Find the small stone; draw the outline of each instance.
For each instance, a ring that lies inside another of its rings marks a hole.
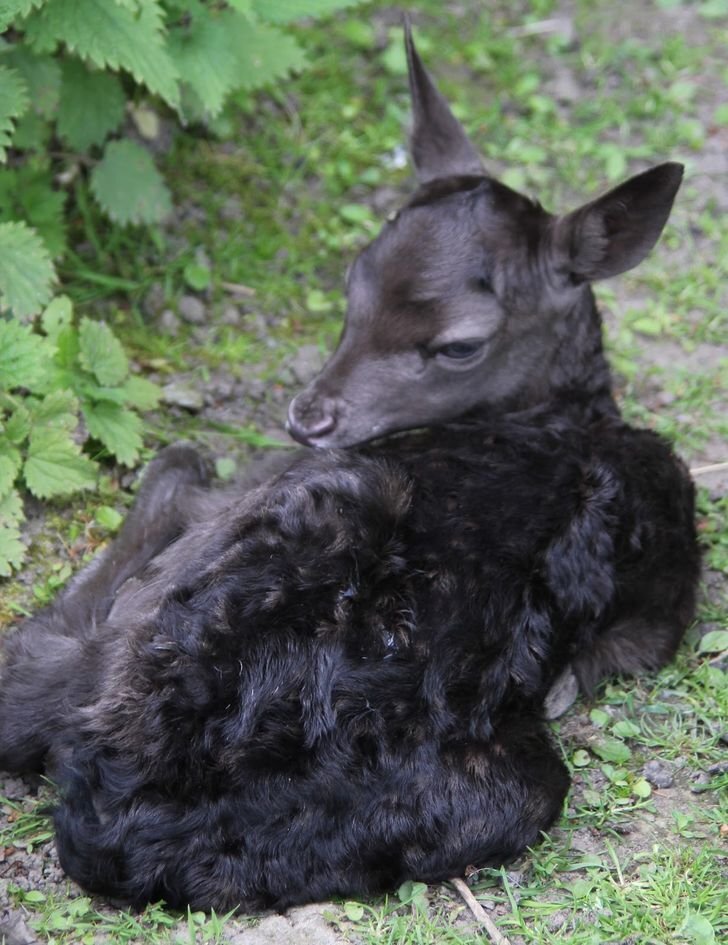
[[[220,320],[222,324],[236,326],[240,324],[242,316],[236,305],[228,304],[223,311]]]
[[[701,793],[711,781],[711,776],[705,771],[700,771],[698,772],[694,772],[690,779],[691,782],[690,787],[691,792],[696,793]]]
[[[146,294],[142,303],[142,310],[148,316],[155,316],[163,308],[165,301],[164,285],[160,282],[154,282],[151,286]]]
[[[225,200],[224,204],[220,207],[220,215],[224,220],[237,221],[243,218],[243,208],[241,200],[236,196],[231,196]]]
[[[180,316],[184,321],[193,324],[203,324],[206,320],[206,310],[204,305],[197,297],[190,295],[183,295],[179,300],[177,308]]]
[[[202,409],[204,402],[203,396],[200,391],[179,382],[171,382],[163,387],[163,400],[166,404],[181,407],[192,412],[196,412]]]
[[[170,309],[165,309],[161,314],[158,322],[160,330],[165,334],[174,336],[179,332],[180,322],[176,314]]]
[[[649,783],[658,788],[669,788],[673,786],[674,780],[673,774],[669,765],[664,762],[657,760],[651,760],[644,765],[643,770],[643,776]]]
[[[321,371],[324,362],[324,358],[317,345],[303,345],[296,353],[289,365],[289,369],[295,381],[301,384],[306,384],[316,376]]]

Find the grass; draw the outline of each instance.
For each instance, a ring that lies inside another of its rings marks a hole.
[[[270,399],[276,388],[285,396],[287,360],[301,344],[334,345],[343,308],[342,275],[348,263],[410,187],[401,152],[409,109],[399,27],[378,1],[301,32],[312,67],[264,96],[241,98],[220,123],[220,141],[180,133],[166,159],[179,213],[169,229],[116,229],[101,218],[79,182],[70,251],[61,267],[64,286],[82,313],[110,318],[138,365],[165,383],[181,376],[198,387],[223,370],[238,378],[261,377],[269,398],[262,406],[215,425],[180,411],[166,410],[149,419],[149,449],[180,436],[211,443],[226,473],[249,445],[262,445],[281,408]],[[597,289],[607,316],[609,348],[626,417],[664,433],[691,464],[728,459],[726,409],[728,318],[728,215],[701,161],[726,135],[728,8],[719,1],[597,5],[576,0],[571,26],[553,0],[455,4],[418,0],[416,18],[419,45],[492,169],[511,185],[537,195],[549,210],[567,210],[649,163],[672,159],[686,163],[687,178],[659,248],[638,270]],[[728,694],[721,653],[726,639],[703,634],[728,632],[728,498],[705,487],[699,493],[699,521],[707,571],[698,620],[675,662],[652,680],[613,682],[589,705],[579,704],[554,728],[575,781],[562,818],[551,836],[508,871],[480,871],[470,878],[473,890],[513,943],[615,943],[711,945],[726,935],[726,774],[722,770]],[[92,941],[158,943],[221,942],[241,921],[201,915],[178,916],[155,904],[137,916],[57,886],[25,888],[20,880],[8,892],[42,940],[60,944]],[[6,622],[49,601],[72,572],[108,539],[131,498],[129,477],[110,469],[97,495],[52,508],[32,540],[27,578],[5,583],[0,618]],[[408,885],[387,899],[330,907],[342,942],[470,945],[485,939],[451,889]],[[0,802],[6,814],[0,846],[44,846],[49,835],[42,801]],[[148,308],[177,310],[181,295],[192,293],[206,301],[210,319],[202,329],[182,323],[175,337],[162,333]],[[658,790],[643,777],[650,760],[669,766],[675,786]],[[223,323],[222,312],[233,303],[242,317],[236,327]],[[231,294],[230,283],[249,287],[253,293]]]

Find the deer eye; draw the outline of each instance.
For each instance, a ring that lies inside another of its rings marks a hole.
[[[472,356],[482,348],[484,341],[480,340],[474,340],[470,341],[457,341],[444,345],[438,349],[436,353],[450,359],[459,360],[463,360]]]
[[[493,287],[491,282],[486,276],[481,276],[476,280],[476,284],[479,291],[483,292],[492,293],[493,291]]]

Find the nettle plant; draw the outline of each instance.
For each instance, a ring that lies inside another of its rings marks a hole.
[[[13,319],[0,320],[0,575],[5,576],[22,562],[25,549],[19,532],[23,520],[22,487],[37,497],[44,499],[95,486],[99,464],[81,451],[83,443],[95,443],[128,467],[137,462],[142,444],[142,423],[136,411],[151,409],[158,403],[160,391],[154,383],[131,373],[128,358],[108,325],[85,318],[75,321],[69,298],[60,295],[42,312],[37,329]]]
[[[42,499],[94,486],[98,463],[81,450],[86,443],[102,447],[124,465],[138,461],[143,426],[137,412],[155,406],[159,393],[155,385],[131,374],[123,348],[108,326],[86,318],[76,321],[68,298],[53,298],[56,260],[65,252],[66,185],[79,173],[88,175],[91,194],[116,225],[159,223],[172,209],[169,189],[142,140],[152,135],[160,108],[176,115],[182,124],[216,121],[235,92],[256,89],[306,65],[302,48],[280,26],[305,16],[319,16],[356,4],[359,0],[39,0],[0,0],[0,279],[0,576],[22,563],[23,488]]]
[[[138,142],[156,122],[156,114],[143,106],[147,99],[174,112],[183,124],[216,119],[233,93],[262,86],[306,65],[303,51],[293,38],[278,27],[302,17],[322,15],[354,4],[360,0],[86,0],[0,0],[0,162],[9,165],[0,171],[0,290],[6,306],[20,317],[50,301],[54,258],[64,249],[64,195],[57,185],[69,168],[81,168],[89,174],[91,191],[105,213],[117,224],[160,223],[171,211],[170,193],[148,150]],[[137,137],[122,136],[128,114],[135,118]]]

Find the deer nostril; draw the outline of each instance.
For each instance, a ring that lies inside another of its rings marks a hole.
[[[332,431],[336,425],[336,419],[332,412],[318,413],[309,419],[300,419],[296,414],[296,401],[294,398],[289,407],[286,426],[288,431],[293,438],[305,445],[311,445],[311,441],[324,436]]]

